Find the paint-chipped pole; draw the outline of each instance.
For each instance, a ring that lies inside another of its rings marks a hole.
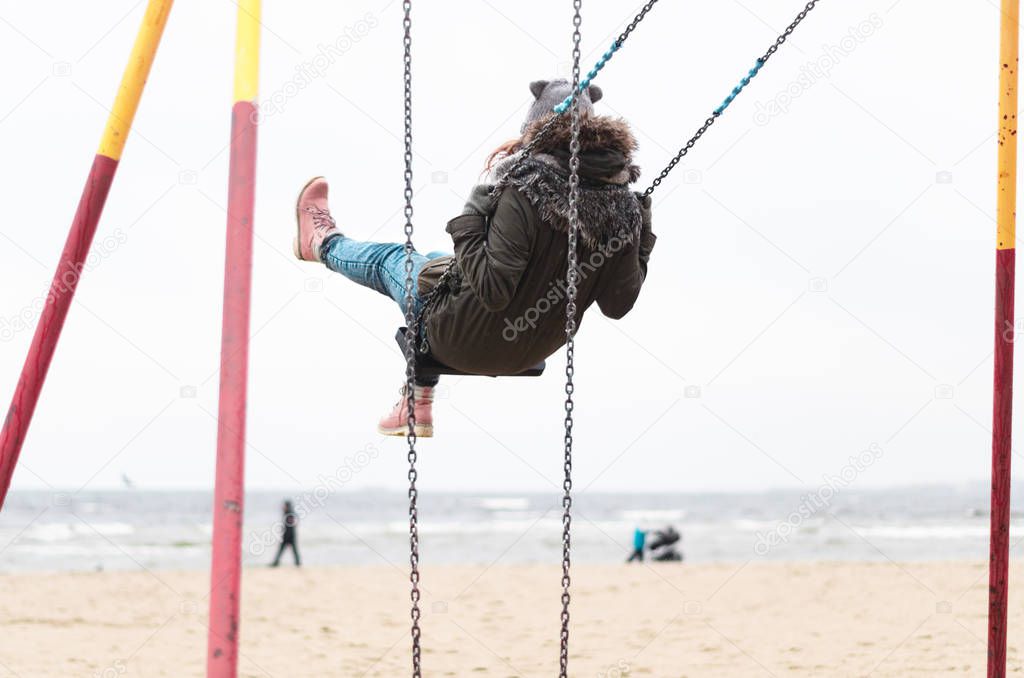
[[[207,670],[207,678],[235,678],[237,674],[240,616],[241,568],[241,545],[243,518],[244,472],[253,234],[258,113],[256,107],[261,8],[259,0],[240,0],[238,4],[228,197],[227,230],[215,491],[214,506]]]
[[[1019,28],[1019,0],[1002,0],[1001,21],[997,223],[994,376],[989,602],[988,678],[1006,678],[1008,580],[1011,477],[1011,430],[1013,375],[1016,198]]]
[[[174,0],[150,0],[140,27],[112,109],[107,121],[98,151],[92,165],[54,276],[13,397],[0,434],[0,508],[4,503],[13,473],[80,278],[144,88]]]

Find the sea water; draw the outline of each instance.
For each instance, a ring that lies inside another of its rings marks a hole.
[[[582,493],[573,500],[572,543],[575,563],[611,563],[623,561],[631,551],[634,528],[654,531],[672,525],[684,535],[680,547],[687,562],[781,560],[879,561],[986,559],[988,546],[988,485],[857,490],[846,488],[832,496],[788,490],[743,494],[616,494]],[[212,496],[207,492],[119,490],[72,493],[12,491],[0,516],[0,571],[67,571],[125,569],[197,569],[209,567]],[[246,495],[243,561],[249,567],[271,562],[279,542],[282,500],[291,499],[299,516],[298,544],[305,565],[392,565],[403,570],[408,562],[408,508],[405,492],[376,490],[300,496],[257,490]],[[554,563],[560,559],[562,539],[561,497],[556,493],[467,494],[424,492],[420,495],[421,556],[431,563]],[[1014,525],[1010,539],[1019,539],[1024,530]]]

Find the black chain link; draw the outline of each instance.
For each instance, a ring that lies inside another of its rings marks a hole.
[[[689,152],[697,142],[721,115],[721,111],[716,110],[705,122],[670,161],[654,180],[650,186],[643,192],[643,196],[649,196],[663,181],[676,166]],[[786,41],[805,18],[815,7],[820,0],[811,0],[798,14],[795,19],[779,37],[763,56],[758,59],[759,67],[764,65]]]
[[[405,317],[407,325],[405,354],[406,362],[406,382],[404,392],[407,408],[408,480],[409,516],[411,625],[413,678],[421,678],[421,648],[419,571],[418,498],[416,461],[417,463],[415,405],[416,349],[416,318],[412,254],[414,250],[412,239],[413,234],[412,105],[411,0],[403,0],[404,52],[404,144],[405,254]]]
[[[814,9],[819,0],[811,0],[797,16],[795,20],[791,23],[783,33],[761,58],[761,62],[764,63],[777,51],[806,17],[808,13]]]
[[[617,46],[620,47],[658,1],[659,0],[649,0],[642,8],[641,10],[619,36],[616,41]]]
[[[697,142],[714,123],[720,117],[720,113],[716,112],[710,116],[679,152],[675,155],[660,173],[653,181],[651,185],[644,191],[643,196],[647,197],[657,188],[675,167],[689,152],[693,148]]]
[[[574,96],[571,105],[571,132],[569,170],[569,223],[567,257],[566,322],[565,326],[566,344],[564,442],[563,521],[562,596],[560,647],[560,678],[567,678],[571,594],[570,596],[572,478],[574,387],[574,337],[577,326],[577,299],[579,276],[578,253],[579,214],[580,124],[580,98]],[[580,82],[581,0],[574,0],[572,90],[576,94]]]

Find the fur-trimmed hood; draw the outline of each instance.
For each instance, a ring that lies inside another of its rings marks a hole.
[[[589,115],[581,118],[580,137],[580,236],[585,245],[595,249],[616,235],[627,243],[633,242],[641,229],[641,213],[637,199],[627,186],[639,178],[641,170],[631,161],[638,144],[627,123],[621,119],[604,116]],[[532,155],[521,162],[514,155],[495,166],[494,175],[498,188],[513,187],[523,193],[547,224],[559,231],[568,232],[569,203],[568,170],[571,118],[564,114],[539,140]],[[546,118],[532,123],[522,138],[524,145],[533,140],[550,118]]]

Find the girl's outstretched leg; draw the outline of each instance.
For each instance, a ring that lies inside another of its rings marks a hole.
[[[325,241],[322,248],[322,261],[331,270],[341,274],[350,280],[389,297],[397,303],[403,315],[406,311],[405,272],[405,245],[393,243],[361,242],[336,233]],[[419,299],[416,289],[416,283],[420,271],[428,259],[414,250],[412,254],[413,270],[413,302],[418,310]]]

